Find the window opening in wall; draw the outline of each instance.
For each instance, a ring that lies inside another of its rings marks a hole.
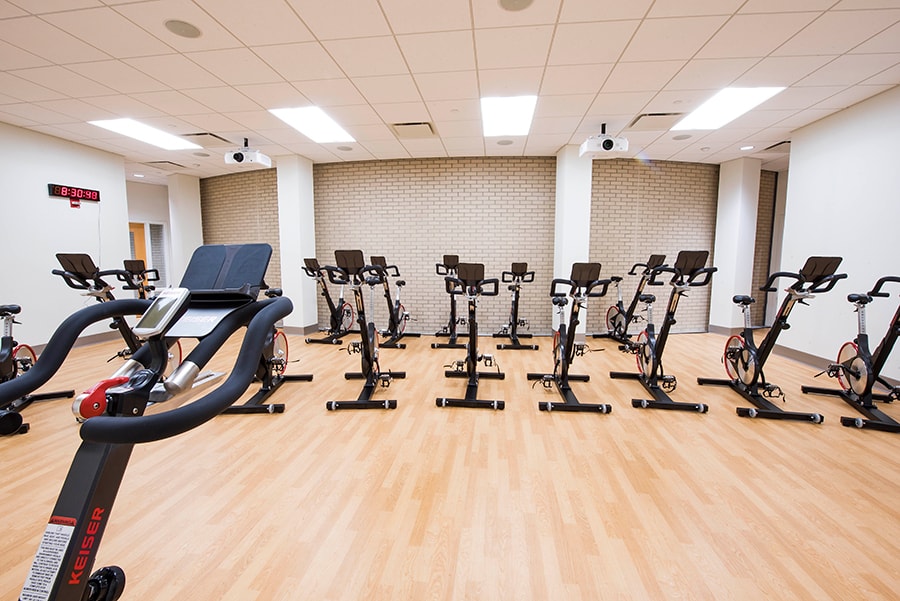
[[[149,231],[151,259],[150,264],[158,271],[160,279],[159,282],[161,286],[168,286],[165,246],[165,237],[164,226],[161,224],[149,224]]]

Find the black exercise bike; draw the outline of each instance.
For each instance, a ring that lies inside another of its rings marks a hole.
[[[636,313],[640,298],[655,268],[664,266],[665,255],[654,255],[650,256],[647,262],[634,264],[627,275],[637,275],[637,269],[641,268],[640,277],[633,297],[628,307],[624,306],[620,283],[624,279],[620,276],[614,276],[610,278],[616,289],[617,295],[616,303],[609,307],[606,314],[607,334],[595,334],[596,339],[608,337],[623,343],[627,342],[630,338],[628,331],[630,325],[639,321],[641,316]]]
[[[511,342],[497,344],[497,350],[512,349],[510,350],[538,350],[538,345],[522,343],[521,338],[532,338],[532,334],[518,332],[519,327],[529,327],[528,319],[519,318],[519,304],[522,283],[530,283],[534,281],[535,271],[529,271],[526,261],[518,263],[512,263],[510,271],[502,271],[501,276],[501,282],[506,283],[511,297],[510,310],[507,323],[500,327],[499,331],[493,334],[493,338],[509,338]]]
[[[789,328],[788,318],[795,304],[804,304],[815,295],[830,291],[839,280],[846,278],[846,274],[835,273],[842,260],[840,257],[815,257],[809,257],[799,273],[779,272],[771,274],[760,290],[766,292],[776,292],[775,281],[780,278],[793,279],[794,283],[786,289],[787,294],[771,327],[760,345],[755,344],[750,318],[750,305],[755,302],[755,298],[744,295],[735,295],[732,301],[741,308],[744,318],[744,328],[742,334],[728,337],[722,359],[728,379],[697,378],[698,385],[708,385],[729,386],[751,403],[755,407],[737,407],[737,415],[744,417],[805,421],[818,424],[825,420],[820,413],[784,411],[769,399],[784,399],[784,394],[779,386],[766,381],[763,368],[775,346],[776,341],[781,332]]]
[[[345,372],[345,379],[365,379],[363,388],[356,400],[348,401],[329,400],[325,403],[328,410],[360,409],[396,409],[397,400],[372,400],[376,386],[389,387],[394,379],[406,378],[406,372],[390,371],[381,371],[379,359],[379,333],[374,322],[367,319],[362,286],[367,285],[370,291],[370,305],[373,299],[375,287],[382,285],[387,275],[380,266],[366,265],[362,250],[337,250],[335,254],[337,266],[324,267],[330,281],[335,284],[349,286],[355,297],[357,319],[360,332],[360,340],[351,342],[346,349],[351,354],[360,354],[361,372]]]
[[[13,325],[18,323],[14,317],[22,311],[20,305],[0,305],[0,320],[2,320],[2,336],[0,336],[0,384],[24,375],[36,365],[37,355],[30,345],[17,343],[13,336]],[[74,396],[74,390],[36,394],[27,394],[0,404],[0,435],[21,434],[27,433],[31,427],[25,423],[20,413],[33,402],[61,398],[70,398]]]
[[[328,288],[327,270],[319,264],[316,258],[305,258],[303,270],[308,276],[314,278],[326,302],[329,312],[329,326],[326,331],[326,336],[322,338],[313,338],[309,337],[305,338],[305,343],[340,344],[343,337],[349,333],[355,320],[354,310],[351,304],[344,299],[344,285],[340,286],[339,296],[336,302],[332,297]]]
[[[496,296],[499,291],[499,280],[496,278],[484,279],[484,265],[480,263],[459,263],[457,267],[457,277],[445,276],[446,291],[451,295],[465,295],[468,305],[468,337],[466,358],[448,365],[453,369],[445,370],[445,378],[467,378],[467,386],[464,398],[437,397],[436,402],[437,407],[449,407],[486,408],[503,410],[506,403],[502,400],[487,400],[477,399],[480,378],[493,379],[505,379],[505,374],[501,372],[492,355],[478,353],[477,301],[480,296]],[[496,367],[496,371],[488,372],[478,371],[478,363],[483,363],[487,367]]]
[[[875,401],[890,403],[900,398],[900,387],[893,385],[881,375],[883,369],[900,334],[900,306],[896,311],[883,338],[874,352],[870,352],[866,321],[866,307],[877,297],[889,297],[888,293],[881,290],[886,283],[900,283],[900,276],[887,276],[879,279],[871,291],[865,294],[850,294],[847,298],[856,308],[858,323],[858,333],[855,339],[842,344],[835,363],[830,364],[826,370],[816,376],[825,374],[838,380],[841,389],[802,386],[802,392],[840,396],[845,402],[866,417],[841,417],[841,425],[898,433],[900,429],[900,423],[883,412],[875,405]],[[876,393],[873,388],[877,383],[886,389],[887,393]]]
[[[662,360],[670,329],[676,322],[675,317],[678,303],[690,287],[700,287],[708,285],[717,268],[705,266],[709,255],[708,251],[683,251],[679,252],[673,267],[659,266],[652,269],[648,285],[664,285],[656,278],[665,272],[673,275],[670,280],[671,290],[665,316],[660,331],[656,332],[652,314],[652,306],[657,298],[651,294],[641,294],[638,300],[646,305],[647,328],[639,334],[636,340],[625,343],[621,349],[635,354],[639,373],[621,372],[611,372],[609,377],[638,379],[653,398],[649,399],[632,399],[632,407],[639,408],[692,411],[705,413],[709,410],[706,404],[673,401],[667,394],[677,388],[676,376],[664,372]]]
[[[611,413],[612,407],[608,404],[590,404],[580,403],[571,388],[569,381],[587,382],[591,379],[589,375],[569,373],[569,369],[575,357],[584,353],[584,346],[576,343],[576,330],[580,322],[579,315],[581,310],[586,308],[588,297],[601,297],[606,294],[610,279],[599,280],[601,267],[600,263],[575,263],[572,267],[570,279],[554,279],[551,284],[550,296],[559,316],[559,325],[553,335],[553,352],[554,368],[552,374],[540,373],[527,373],[527,379],[531,381],[540,381],[545,389],[551,389],[554,385],[563,399],[563,403],[539,402],[538,407],[541,411],[597,412],[604,414]],[[568,325],[565,313],[570,297],[572,301]]]
[[[418,338],[421,334],[406,331],[407,325],[411,318],[401,301],[401,291],[406,284],[405,280],[398,279],[394,282],[397,288],[396,297],[392,296],[390,285],[390,278],[399,278],[400,274],[397,265],[388,265],[384,256],[371,256],[371,265],[381,268],[384,272],[381,279],[388,312],[388,327],[380,332],[382,337],[386,339],[381,342],[381,347],[405,349],[405,344],[399,341],[405,336]]]
[[[449,337],[448,341],[443,343],[432,343],[431,348],[452,348],[459,349],[466,348],[466,344],[458,341],[460,334],[457,328],[461,325],[466,325],[466,317],[458,317],[457,308],[457,295],[450,293],[450,311],[448,323],[435,333],[435,336],[440,337],[444,336]],[[446,288],[446,278],[456,278],[459,263],[459,259],[458,255],[443,255],[443,262],[435,264],[436,274],[444,279]]]

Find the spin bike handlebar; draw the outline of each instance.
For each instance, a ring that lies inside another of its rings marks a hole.
[[[84,441],[115,444],[135,444],[156,441],[186,432],[212,419],[234,403],[249,387],[256,373],[266,342],[274,323],[290,314],[293,308],[292,302],[285,296],[249,303],[231,314],[222,322],[229,325],[224,328],[229,335],[246,322],[247,327],[239,353],[229,376],[223,384],[210,393],[193,402],[173,410],[157,414],[134,417],[97,416],[86,420],[79,431]],[[210,356],[221,347],[221,340],[215,340],[205,350]]]
[[[535,273],[534,271],[529,271],[519,275],[511,271],[503,271],[501,274],[501,279],[503,283],[511,283],[515,282],[524,283],[530,283],[534,281]]]
[[[554,278],[551,283],[550,297],[578,296],[597,297],[605,296],[609,286],[613,280],[609,279],[593,280],[583,287],[576,282],[570,279],[560,278]],[[568,286],[568,291],[560,291],[559,286]],[[602,286],[601,291],[593,291],[597,286]]]
[[[847,278],[847,274],[832,274],[808,281],[800,273],[784,272],[776,272],[771,274],[764,285],[760,287],[760,291],[771,292],[776,292],[777,288],[773,285],[776,279],[784,277],[791,278],[797,281],[789,287],[789,289],[802,294],[807,294],[824,293],[830,291],[838,281]],[[804,284],[810,284],[805,289]]]
[[[651,273],[654,268],[659,267],[667,267],[667,264],[661,264],[657,266],[651,266],[647,263],[635,263],[631,268],[628,273],[628,275],[638,275],[637,268],[641,268],[641,275],[647,275]]]
[[[472,282],[467,282],[452,276],[445,276],[445,284],[447,293],[452,294],[465,294],[473,296],[497,296],[499,293],[499,281],[496,277]]]
[[[709,283],[713,273],[717,271],[717,267],[705,267],[697,269],[687,274],[682,273],[678,268],[661,265],[653,268],[649,279],[647,283],[650,285],[663,285],[665,282],[657,280],[657,276],[661,273],[673,273],[672,277],[668,282],[674,285],[683,285],[695,287],[705,286]]]
[[[879,279],[876,284],[874,288],[868,293],[869,296],[876,297],[888,297],[891,295],[886,292],[882,292],[881,289],[885,283],[900,283],[900,277],[896,276],[886,276]]]

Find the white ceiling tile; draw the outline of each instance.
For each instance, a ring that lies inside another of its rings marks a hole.
[[[338,78],[344,77],[344,73],[319,42],[308,42],[304,43],[254,47],[254,52],[287,81],[299,81]]]
[[[879,54],[875,55],[846,55],[839,57],[796,83],[798,87],[811,86],[843,85],[847,86],[855,84],[879,73],[900,63],[900,54]]]
[[[406,103],[397,103],[375,104],[372,106],[385,123],[400,123],[423,122],[429,121],[431,117],[425,104],[420,102],[410,102]]]
[[[444,0],[380,0],[380,4],[386,15],[392,31],[397,34],[470,29],[472,20],[468,2],[448,2]]]
[[[257,2],[252,5],[252,9],[248,10],[247,0],[195,0],[205,11],[211,15],[239,40],[249,46],[272,44],[282,44],[313,41],[314,37],[297,15],[288,5],[281,2]]]
[[[220,132],[239,130],[240,125],[223,115],[216,113],[206,113],[204,114],[197,114],[183,117],[183,120],[191,125],[194,132],[210,132],[225,138]],[[236,139],[231,141],[236,144],[241,141]]]
[[[568,144],[569,140],[567,135],[551,134],[542,134],[538,135],[529,135],[525,147],[524,155],[529,156],[556,156],[562,148]]]
[[[719,89],[728,86],[759,61],[754,58],[746,58],[742,59],[700,59],[694,60],[685,65],[666,85],[667,90]]]
[[[430,139],[413,139],[400,141],[411,157],[446,157],[447,153],[440,138],[432,138]]]
[[[767,14],[743,14],[732,17],[707,43],[698,53],[696,58],[723,58],[764,57],[780,46],[820,15],[814,12],[803,12],[801,13]]]
[[[365,104],[365,99],[353,84],[347,79],[328,79],[323,80],[291,82],[297,89],[315,105],[323,107],[342,105],[350,105]]]
[[[405,35],[397,36],[397,41],[411,71],[415,74],[424,73],[473,70],[475,66],[475,55],[472,44],[472,33],[468,31],[446,31],[430,33]]]
[[[105,95],[114,93],[115,91],[63,67],[57,66],[49,66],[15,71],[13,74],[32,82],[68,95],[74,90],[78,91],[78,97],[85,97]]]
[[[291,84],[284,82],[265,84],[257,84],[242,86],[237,86],[237,90],[260,106],[266,109],[309,106],[310,102]]]
[[[790,55],[806,55],[843,53],[864,42],[900,20],[900,10],[874,10],[872,11],[853,11],[828,13],[824,14],[772,53],[779,56]]]
[[[82,62],[109,59],[109,56],[91,45],[39,18],[30,16],[18,18],[0,20],[0,39],[30,53],[43,58],[54,63],[65,64],[72,62]]]
[[[564,0],[560,17],[560,23],[574,22],[605,21],[619,21],[631,19],[643,19],[654,0],[630,0],[626,2],[601,2],[597,0]]]
[[[244,126],[252,130],[263,130],[267,129],[274,130],[289,126],[266,110],[259,110],[222,113],[227,117]],[[257,145],[262,144],[257,141]]]
[[[609,93],[605,92],[599,94],[591,106],[587,115],[618,114],[626,112],[635,115],[641,112],[650,100],[654,97],[655,93],[647,91],[643,92]]]
[[[638,63],[618,63],[603,86],[603,92],[622,92],[649,91],[662,89],[684,65],[685,61],[647,61]]]
[[[117,94],[119,95],[102,96],[90,98],[88,102],[93,105],[97,106],[121,117],[129,117],[138,119],[163,115],[164,112],[143,102],[129,95]]]
[[[447,137],[443,138],[444,146],[450,156],[483,156],[484,152],[484,138],[479,134],[478,136],[464,137]]]
[[[835,0],[791,0],[790,4],[786,4],[784,0],[748,0],[739,10],[740,13],[769,13],[792,12],[821,11],[827,10],[835,4]]]
[[[437,131],[442,138],[469,138],[480,137],[483,133],[482,121],[480,120],[456,120],[436,121],[434,124]]]
[[[355,127],[361,125],[384,125],[382,120],[374,108],[366,104],[359,104],[355,105],[335,106],[327,108],[327,114],[344,127],[350,126]]]
[[[330,0],[326,2],[319,0],[287,0],[301,18],[312,29],[319,40],[329,40],[389,35],[391,33],[377,0]]]
[[[197,102],[184,94],[174,90],[169,91],[142,93],[133,94],[132,97],[140,101],[165,113],[176,115],[187,115],[208,112],[209,108],[202,104]]]
[[[408,75],[389,75],[391,76],[367,77],[359,77],[352,79],[352,82],[362,94],[367,101],[372,105],[389,103],[420,102],[421,98],[412,77]]]
[[[214,50],[188,53],[187,56],[205,69],[218,77],[227,84],[234,85],[267,83],[281,81],[281,77],[249,49],[245,48]]]
[[[604,63],[613,63],[618,60],[641,21],[633,21],[559,24],[554,35],[548,65],[566,65]]]
[[[21,101],[29,102],[59,98],[65,98],[67,95],[8,73],[0,72],[0,89],[6,95]]]
[[[28,13],[22,9],[12,4],[6,0],[0,0],[0,19],[5,19],[22,16],[26,16]]]
[[[123,61],[153,78],[166,84],[172,89],[183,89],[197,87],[211,87],[223,85],[224,82],[194,62],[179,54],[168,54],[159,56],[128,59]]]
[[[324,42],[325,48],[345,73],[351,77],[403,74],[408,72],[406,64],[394,38],[388,36],[347,40],[333,40]]]
[[[37,123],[54,124],[69,123],[75,120],[73,117],[45,108],[35,103],[20,103],[5,105],[2,107],[2,111],[7,114],[14,115],[22,119],[28,120]]]
[[[700,16],[692,17],[657,19],[649,19],[642,22],[620,59],[626,61],[647,61],[680,59],[689,59],[702,47],[708,38],[713,35],[725,23],[727,16]]]
[[[451,121],[464,121],[468,120],[481,122],[481,116],[480,101],[477,99],[465,99],[461,100],[430,101],[425,103],[432,117],[436,122]]]
[[[646,105],[641,112],[644,113],[685,113],[691,111],[711,97],[718,90],[714,89],[672,90],[666,89],[656,94]]]
[[[70,34],[74,35],[86,43],[103,51],[115,58],[124,58],[168,53],[172,49],[160,40],[110,8],[105,7],[84,10],[70,11],[45,15],[44,19]],[[97,35],[102,31],[104,35]]]
[[[396,137],[391,129],[383,123],[374,123],[368,125],[362,124],[350,126],[353,131],[349,131],[358,142],[367,142],[389,140],[396,141]]]
[[[402,158],[410,158],[410,155],[403,145],[397,140],[375,140],[364,143],[365,149],[375,158],[383,160]]]
[[[480,70],[479,75],[480,79],[479,83],[481,96],[508,96],[537,94],[539,90],[543,68],[522,68],[520,69],[508,69]]]
[[[595,94],[582,94],[578,95],[541,96],[538,100],[535,110],[535,118],[561,117],[580,116],[584,115],[595,99]]]
[[[861,85],[846,89],[823,100],[811,108],[818,109],[824,108],[838,110],[846,108],[876,95],[893,87],[893,85]]]
[[[238,90],[230,87],[215,87],[213,88],[204,88],[186,89],[182,91],[183,94],[195,100],[214,112],[224,113],[259,110],[260,104],[249,98]],[[290,87],[290,83],[285,85]],[[300,95],[294,90],[295,94]]]
[[[450,99],[479,98],[477,71],[467,71],[440,73],[431,73],[415,74],[414,79],[421,95],[424,100],[439,99]]]
[[[541,84],[540,92],[542,95],[593,94],[598,92],[609,75],[614,65],[610,63],[608,64],[573,65],[548,66],[545,70]]]
[[[560,0],[542,0],[542,1],[534,3],[525,10],[515,11],[508,11],[502,8],[499,2],[476,1],[471,3],[475,28],[491,28],[514,27],[545,24],[551,24],[555,22],[560,6]]]
[[[874,76],[869,78],[863,82],[863,85],[896,85],[900,84],[900,65],[896,65],[896,66],[889,68]]]
[[[30,128],[40,124],[40,121],[17,114],[3,110],[5,107],[0,107],[0,122],[25,128]]]
[[[853,48],[850,52],[855,54],[858,53],[887,53],[896,52],[900,43],[900,22],[896,24],[870,38],[861,44]]]
[[[794,87],[788,88],[766,101],[761,107],[770,110],[791,109],[798,110],[807,108],[844,89],[840,86],[827,86],[825,87],[808,87],[802,88]]]
[[[536,116],[533,121],[529,133],[529,138],[533,135],[541,135],[552,134],[556,135],[563,134],[569,135],[577,128],[581,121],[582,116],[556,117],[538,117]]]
[[[479,69],[494,69],[544,66],[547,62],[547,56],[553,32],[553,26],[537,26],[533,27],[515,27],[496,29],[480,29],[475,31],[475,43],[477,60]]]
[[[715,15],[730,15],[743,4],[746,0],[655,0],[655,1],[647,16],[652,19],[663,17],[682,16]]]
[[[114,10],[130,20],[136,23],[165,43],[181,52],[186,52],[241,47],[242,43],[207,13],[190,0],[151,0],[113,6]],[[187,38],[174,34],[164,26],[170,20],[180,20],[190,23],[199,29],[203,35],[196,38]]]
[[[141,71],[123,62],[116,60],[95,62],[81,63],[69,65],[69,69],[85,77],[95,81],[121,93],[132,93],[162,90],[168,88],[165,84],[147,75]]]
[[[834,59],[833,54],[824,56],[782,57],[768,57],[762,60],[737,79],[734,83],[735,86],[790,86],[806,75],[816,70]]]
[[[0,70],[4,71],[9,70],[46,66],[50,65],[50,62],[36,55],[11,45],[0,39]]]
[[[59,99],[38,102],[33,104],[52,111],[69,116],[74,120],[87,122],[93,120],[115,118],[116,115],[106,110],[76,99]]]

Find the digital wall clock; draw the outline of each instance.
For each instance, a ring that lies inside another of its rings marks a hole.
[[[53,196],[79,200],[94,201],[100,201],[100,194],[98,190],[93,190],[79,187],[54,184],[50,183],[48,186],[48,195]]]

